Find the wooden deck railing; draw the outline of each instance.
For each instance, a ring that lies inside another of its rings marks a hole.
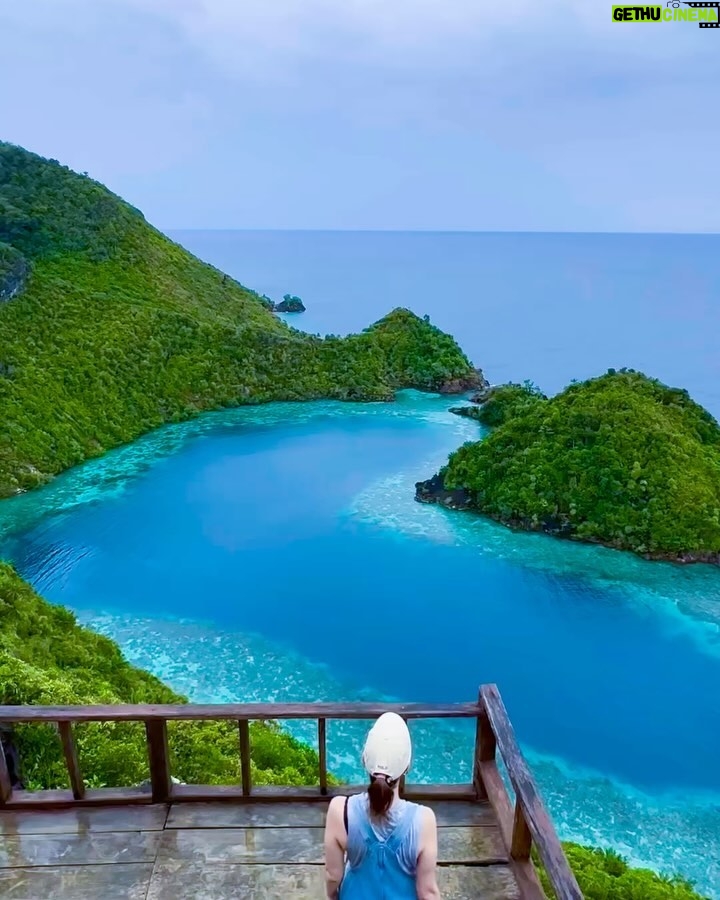
[[[518,744],[503,701],[495,684],[480,687],[478,707],[473,782],[480,799],[488,799],[495,811],[504,841],[515,864],[517,876],[524,898],[543,897],[531,859],[531,851],[534,844],[558,900],[582,900],[583,896],[568,863],[552,822],[539,794],[535,782]],[[498,750],[504,764],[515,795],[515,803],[513,807],[496,761]]]
[[[569,867],[549,816],[518,745],[500,694],[494,684],[481,687],[478,702],[446,705],[357,703],[174,705],[57,706],[34,707],[0,706],[0,722],[7,724],[49,724],[57,727],[68,775],[69,790],[28,791],[12,789],[6,760],[0,744],[0,808],[18,810],[145,803],[229,800],[237,801],[260,800],[269,801],[322,800],[335,793],[348,793],[348,786],[338,788],[327,786],[327,720],[371,720],[390,710],[407,719],[477,719],[472,785],[403,785],[403,795],[409,799],[487,799],[493,808],[521,891],[526,900],[544,899],[530,855],[534,843],[558,900],[582,900],[582,894]],[[73,725],[90,722],[136,722],[145,725],[150,778],[150,791],[137,787],[87,789],[81,772]],[[317,788],[252,786],[250,721],[292,720],[317,720],[319,770]],[[178,785],[172,782],[167,723],[176,721],[232,721],[237,723],[240,770],[240,785]],[[515,794],[514,808],[496,762],[499,751]]]

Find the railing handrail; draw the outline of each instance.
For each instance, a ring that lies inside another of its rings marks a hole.
[[[393,711],[407,719],[438,718],[475,718],[478,714],[478,702],[447,704],[398,703],[334,703],[318,702],[312,703],[179,704],[128,704],[106,705],[50,706],[0,706],[0,722],[14,724],[68,721],[75,722],[105,721],[110,722],[196,720],[232,721],[247,720],[260,721],[302,719],[314,720],[321,719],[357,720],[378,718],[384,712]]]
[[[506,804],[509,800],[503,784],[502,789],[505,796],[496,811],[506,832],[506,839],[512,859],[529,861],[533,842],[558,900],[583,900],[583,895],[570,867],[549,815],[540,796],[533,777],[516,739],[514,731],[497,686],[490,684],[481,686],[479,700],[482,710],[478,722],[478,746],[476,750],[476,764],[486,782],[502,783],[495,762],[495,750],[499,751],[515,794],[515,807],[510,825]],[[488,724],[492,737],[487,731]]]

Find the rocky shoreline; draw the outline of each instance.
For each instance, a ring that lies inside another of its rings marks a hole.
[[[720,566],[720,551],[665,553],[640,552],[610,543],[578,536],[570,522],[557,517],[546,517],[537,521],[530,519],[506,519],[483,512],[477,505],[471,492],[465,488],[447,488],[441,471],[430,478],[415,483],[415,500],[420,503],[437,504],[447,509],[476,512],[512,530],[533,533],[538,533],[579,543],[591,544],[625,552],[631,552],[640,557],[649,561],[664,561],[682,565],[700,563]]]
[[[474,419],[479,421],[481,417],[480,407],[491,399],[498,389],[504,385],[491,385],[489,381],[483,375],[482,370],[478,369],[477,371],[480,377],[479,383],[470,385],[464,389],[467,391],[475,391],[468,398],[469,403],[475,404],[471,406],[453,407],[448,411],[459,416]]]
[[[478,396],[489,388],[489,383],[485,377],[481,369],[477,368],[465,377],[450,379],[441,383],[436,389],[438,393],[445,395],[450,395],[466,393],[469,391],[476,391]]]
[[[436,503],[450,509],[463,510],[473,509],[472,497],[469,491],[464,488],[452,489],[445,488],[443,477],[441,473],[437,473],[432,478],[415,483],[415,497],[416,501],[429,504]]]
[[[450,413],[463,417],[473,419],[479,421],[480,419],[480,409],[476,406],[466,406],[462,407],[453,407],[449,409]]]

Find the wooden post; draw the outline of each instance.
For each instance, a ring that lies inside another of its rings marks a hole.
[[[483,740],[483,723],[481,719],[482,705],[481,699],[478,704],[478,712],[476,720],[476,732],[472,771],[472,782],[479,800],[488,800],[488,795],[481,772],[481,751]]]
[[[319,766],[319,778],[320,792],[323,796],[327,794],[327,761],[326,738],[326,719],[322,717],[318,719],[318,744]]]
[[[10,798],[12,794],[12,787],[9,770],[5,756],[4,749],[0,740],[0,807],[4,806]]]
[[[162,719],[154,719],[145,721],[153,802],[165,802],[170,798],[172,787],[169,762],[169,751],[167,729],[167,722]]]
[[[252,787],[251,782],[251,760],[250,739],[249,724],[248,720],[244,719],[238,721],[241,762],[241,773],[242,791],[244,796],[250,796]]]
[[[495,734],[487,710],[483,707],[479,713],[480,729],[480,761],[485,762],[490,761],[494,761],[496,757],[496,749],[497,743]]]
[[[71,722],[66,720],[62,720],[58,722],[58,727],[69,778],[70,786],[75,800],[81,800],[85,794],[85,785],[81,774],[76,746]]]
[[[583,900],[583,894],[570,867],[550,818],[539,794],[537,787],[518,744],[510,721],[496,685],[486,685],[481,689],[484,707],[490,720],[500,754],[503,760],[516,797],[516,807],[513,815],[507,799],[507,816],[510,841],[506,841],[514,865],[523,867],[528,874],[534,872],[529,856],[531,845],[535,846],[557,900]],[[506,792],[498,776],[498,781],[506,798]]]
[[[510,854],[513,859],[520,860],[528,860],[530,856],[532,844],[532,838],[519,798],[516,801],[515,807]]]
[[[478,698],[478,713],[476,723],[476,735],[473,768],[473,783],[479,800],[488,800],[488,793],[481,774],[481,763],[492,762],[496,759],[496,739],[482,696],[482,691]]]

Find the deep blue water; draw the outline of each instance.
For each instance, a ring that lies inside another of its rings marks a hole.
[[[251,631],[274,638],[358,684],[375,685],[382,693],[437,702],[471,698],[480,682],[499,681],[520,734],[533,747],[647,788],[720,789],[720,769],[715,766],[720,730],[720,658],[699,652],[690,634],[675,633],[675,622],[626,607],[622,591],[597,585],[581,572],[550,574],[478,554],[475,548],[415,539],[393,540],[379,524],[346,514],[347,507],[368,482],[411,466],[422,476],[422,464],[443,426],[388,416],[371,422],[340,411],[338,419],[254,430],[242,428],[191,445],[164,460],[115,499],[84,506],[21,537],[13,554],[23,571],[32,571],[46,596],[79,607],[101,604],[130,613],[206,618],[222,629]],[[668,715],[682,709],[683,754],[668,737]],[[418,521],[428,518],[418,505]]]
[[[616,846],[638,861],[687,873],[720,898],[720,570],[647,563],[616,552],[513,533],[481,519],[414,503],[413,482],[434,472],[452,448],[480,434],[476,424],[447,414],[448,399],[406,393],[393,405],[285,404],[205,415],[193,423],[170,427],[66,474],[45,489],[0,504],[0,555],[9,556],[45,596],[75,608],[83,620],[118,639],[129,656],[199,700],[388,697],[424,700],[471,700],[482,681],[497,681],[563,836]],[[289,291],[303,295],[311,310],[296,322],[311,330],[343,332],[368,323],[396,304],[408,305],[454,331],[492,380],[531,377],[547,389],[623,362],[677,382],[712,407],[716,355],[711,353],[709,330],[719,314],[708,306],[720,273],[717,239],[584,236],[364,235],[221,233],[185,236],[187,246],[273,297]],[[460,727],[441,725],[417,727],[416,776],[454,780],[468,776],[471,734]],[[361,730],[339,726],[330,731],[330,756],[335,772],[353,774]],[[686,295],[688,271],[704,289],[694,307]],[[625,242],[639,242],[646,278]],[[648,315],[650,299],[663,300],[654,317]],[[602,309],[618,315],[598,327]],[[576,305],[586,283],[588,306]]]

